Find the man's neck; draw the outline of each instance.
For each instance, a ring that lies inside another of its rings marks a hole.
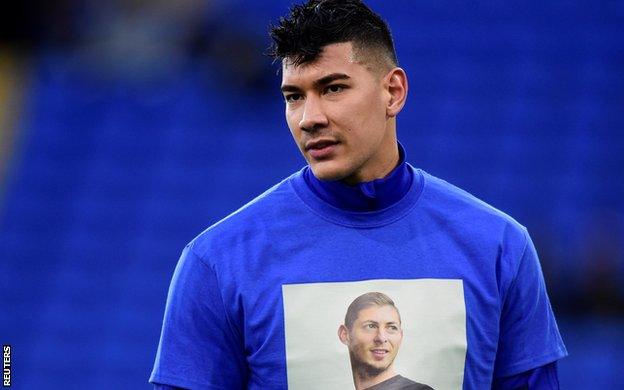
[[[353,186],[363,182],[368,182],[386,177],[394,168],[396,168],[400,161],[400,155],[396,140],[395,139],[393,146],[389,148],[389,154],[390,158],[379,162],[376,166],[375,171],[369,172],[362,172],[354,174],[341,180],[345,184]]]
[[[398,161],[393,163],[395,167],[384,178],[358,184],[354,186],[350,186],[341,181],[321,181],[314,176],[310,169],[305,170],[304,178],[310,189],[320,198],[334,207],[347,211],[367,212],[380,210],[391,206],[400,200],[410,190],[414,177],[413,173],[406,163],[405,149],[397,142],[397,155]]]
[[[387,380],[397,375],[394,369],[393,365],[392,365],[380,374],[372,377],[368,375],[364,369],[360,370],[354,370],[353,375],[354,382],[356,390],[363,390],[378,384]]]

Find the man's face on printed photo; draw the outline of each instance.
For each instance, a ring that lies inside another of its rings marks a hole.
[[[345,328],[345,332],[341,336],[341,341],[348,346],[352,365],[357,369],[364,369],[369,376],[376,376],[387,370],[392,364],[398,353],[403,337],[399,314],[395,307],[388,305],[380,306],[374,305],[360,311],[350,330]]]
[[[386,130],[388,117],[387,108],[390,97],[386,87],[387,81],[382,72],[375,71],[356,55],[351,42],[326,45],[317,60],[297,66],[292,65],[287,58],[283,63],[282,89],[286,102],[286,119],[293,137],[316,177],[322,180],[344,180],[348,183],[368,180],[372,180],[379,170],[388,169],[384,166],[392,153],[396,151],[396,143]]]

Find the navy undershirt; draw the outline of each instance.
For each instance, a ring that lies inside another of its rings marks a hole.
[[[399,161],[396,167],[387,175],[383,178],[361,183],[351,186],[339,181],[324,181],[317,179],[308,166],[305,170],[303,177],[314,194],[331,205],[342,210],[362,212],[382,210],[394,204],[402,198],[410,190],[414,177],[413,172],[407,167],[405,151],[402,145],[398,142],[399,156]]]

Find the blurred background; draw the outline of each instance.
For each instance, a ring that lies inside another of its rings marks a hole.
[[[157,346],[168,285],[180,251],[196,235],[304,164],[285,125],[277,68],[263,53],[268,45],[267,25],[285,12],[291,1],[252,2],[240,0],[110,0],[16,1],[0,27],[0,342],[13,345],[13,384],[15,388],[117,388],[146,389]],[[615,389],[624,387],[624,88],[624,1],[568,1],[484,2],[371,0],[369,4],[389,21],[395,36],[400,61],[410,77],[410,98],[399,120],[399,137],[412,164],[457,185],[510,214],[530,230],[540,254],[549,292],[570,356],[559,363],[562,389]]]

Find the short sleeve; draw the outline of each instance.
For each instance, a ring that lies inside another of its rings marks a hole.
[[[547,293],[543,275],[535,248],[529,236],[525,230],[526,245],[515,276],[505,296],[501,315],[499,340],[494,371],[495,378],[513,375],[538,367],[557,360],[567,355],[552,309]]]
[[[218,281],[213,269],[198,257],[193,251],[189,245],[184,250],[174,272],[168,293],[161,335],[153,370],[149,382],[163,384],[192,389],[220,389],[227,390],[244,388],[247,374],[243,345],[241,338],[230,324],[219,288]]]
[[[528,389],[551,390],[558,390],[560,389],[557,371],[557,362],[555,361],[519,374],[512,375],[507,377],[495,378],[492,384],[491,390],[511,390]],[[178,390],[176,389],[165,389],[168,390]]]

